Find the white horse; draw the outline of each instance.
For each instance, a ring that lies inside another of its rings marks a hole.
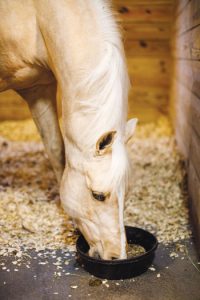
[[[93,255],[97,252],[103,259],[120,258],[126,258],[126,242],[123,219],[124,198],[127,186],[128,162],[125,144],[133,134],[136,124],[136,118],[126,122],[127,114],[127,100],[129,83],[121,38],[108,1],[100,0],[0,0],[0,90],[13,89],[19,93],[28,103],[34,120],[39,130],[57,178],[61,184],[60,189],[61,203],[68,214],[72,217],[90,245],[89,255]],[[59,126],[56,108],[56,91],[62,99],[62,115],[63,129],[62,135]]]

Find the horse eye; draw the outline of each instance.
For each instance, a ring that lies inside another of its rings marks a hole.
[[[104,193],[100,193],[92,191],[92,194],[93,198],[97,200],[103,202],[104,200],[105,202],[106,196]]]
[[[113,137],[113,133],[110,133],[106,136],[105,136],[99,144],[99,149],[102,150],[108,145],[112,142]]]

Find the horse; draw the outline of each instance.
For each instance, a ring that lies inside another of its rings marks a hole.
[[[86,239],[90,247],[89,252],[90,257],[97,254],[103,259],[121,259],[126,258],[126,239],[123,216],[124,200],[128,187],[129,164],[126,144],[132,136],[136,127],[137,119],[127,120],[127,110],[129,81],[122,39],[110,2],[105,0],[19,0],[0,0],[0,92],[11,88],[18,93],[27,103],[42,139],[60,187],[60,197],[62,205],[67,214],[71,217]],[[60,129],[56,104],[56,97],[61,98],[62,108],[62,130]]]

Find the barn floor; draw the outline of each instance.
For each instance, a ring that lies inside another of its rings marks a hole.
[[[0,300],[51,300],[82,299],[103,300],[107,299],[112,300],[116,299],[125,300],[183,300],[200,300],[200,274],[197,268],[197,259],[194,248],[190,241],[183,241],[187,247],[188,251],[187,255],[182,254],[178,257],[174,258],[170,258],[170,253],[177,248],[173,245],[167,247],[160,245],[157,252],[152,269],[144,274],[129,280],[119,281],[108,281],[96,280],[77,265],[74,256],[75,252],[70,252],[70,256],[66,257],[71,259],[69,266],[64,265],[60,272],[57,272],[57,267],[53,264],[57,259],[47,254],[48,264],[42,265],[37,261],[44,262],[45,258],[34,260],[35,255],[34,251],[29,252],[31,258],[27,268],[26,264],[17,272],[14,271],[15,268],[11,262],[13,258],[1,259],[11,271],[0,270]],[[64,262],[66,256],[57,251],[56,257],[62,257]]]
[[[76,235],[70,221],[59,205],[59,196],[55,178],[31,120],[19,122],[0,122],[0,299],[5,300],[25,299],[59,300],[71,298],[76,299],[165,299],[185,299],[200,300],[200,265],[194,248],[188,214],[186,176],[183,160],[177,151],[169,121],[165,118],[156,123],[139,127],[135,137],[129,148],[130,156],[134,171],[131,178],[131,189],[126,201],[125,214],[125,223],[145,228],[155,233],[160,243],[153,265],[146,273],[133,279],[121,281],[110,281],[98,280],[88,274],[76,264],[74,244]]]

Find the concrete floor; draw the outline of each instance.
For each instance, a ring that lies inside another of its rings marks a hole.
[[[19,271],[13,271],[17,267],[12,264],[13,258],[0,258],[0,263],[4,262],[6,267],[0,269],[0,300],[48,300],[85,299],[112,300],[116,299],[127,300],[180,300],[200,300],[200,272],[196,268],[200,269],[195,250],[190,240],[183,243],[187,246],[188,254],[179,253],[174,245],[166,247],[159,245],[153,265],[155,271],[151,270],[133,279],[121,281],[107,281],[97,280],[77,265],[74,252],[65,253],[65,257],[60,251],[55,252],[57,257],[62,257],[63,265],[58,268],[55,264],[55,260],[50,253],[46,258],[37,256],[34,252],[30,252],[30,264],[18,267]],[[174,251],[175,248],[180,257],[174,258],[170,257],[170,253]],[[64,263],[66,256],[70,261],[69,265],[65,265]],[[40,262],[48,260],[47,265]]]

